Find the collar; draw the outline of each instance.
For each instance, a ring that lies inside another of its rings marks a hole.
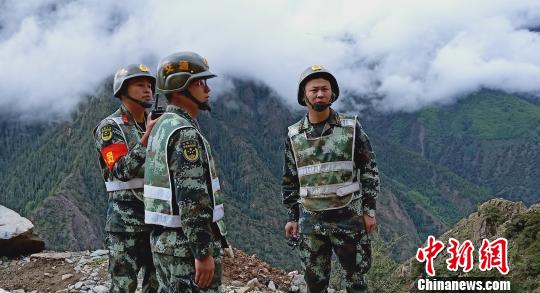
[[[182,117],[183,118],[187,119],[187,120],[198,128],[199,128],[197,121],[194,119],[183,109],[182,108],[175,105],[167,105],[166,110],[166,112],[174,113]]]
[[[135,121],[131,114],[123,104],[121,104],[120,109],[120,116],[122,120],[125,124],[131,124],[135,123]]]
[[[122,103],[119,109],[120,113],[120,116],[125,124],[135,124],[137,123],[130,112],[127,109]],[[148,114],[145,111],[144,116],[146,120]]]
[[[325,122],[331,126],[337,126],[341,127],[341,119],[338,113],[331,108],[330,109],[330,114],[326,121]],[[311,128],[312,123],[310,123],[308,118],[308,114],[306,114],[302,120],[301,124],[300,125],[299,132],[306,131],[310,126]]]

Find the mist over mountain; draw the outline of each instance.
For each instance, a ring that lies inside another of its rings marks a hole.
[[[212,70],[221,77],[210,82],[217,94],[229,91],[231,79],[247,79],[265,82],[295,108],[296,83],[302,70],[315,63],[322,64],[335,73],[342,89],[342,96],[362,96],[372,108],[387,112],[412,112],[427,106],[453,104],[460,98],[484,88],[529,95],[538,99],[540,88],[540,58],[537,53],[540,49],[540,36],[534,28],[540,27],[540,2],[534,0],[518,1],[438,1],[418,0],[403,2],[389,1],[262,1],[254,5],[250,2],[238,0],[221,3],[205,0],[195,2],[126,0],[107,2],[91,0],[69,1],[61,0],[0,1],[0,59],[3,69],[0,73],[0,109],[5,113],[16,113],[15,117],[27,120],[49,120],[53,117],[65,118],[106,79],[120,67],[130,63],[145,63],[154,70],[159,59],[171,53],[186,50],[195,51],[208,58]]]

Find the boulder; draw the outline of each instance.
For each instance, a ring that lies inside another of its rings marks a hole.
[[[42,251],[45,247],[44,241],[33,234],[33,224],[27,219],[21,216],[16,212],[1,205],[0,206],[0,256],[14,256],[22,254],[28,254]]]

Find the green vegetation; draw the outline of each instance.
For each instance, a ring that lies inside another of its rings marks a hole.
[[[527,204],[538,203],[538,190],[540,190],[540,168],[536,168],[540,162],[540,106],[517,96],[494,91],[483,90],[475,94],[462,98],[455,105],[424,108],[416,113],[397,113],[389,115],[378,115],[367,121],[366,126],[372,132],[380,134],[387,141],[418,154],[432,163],[443,166],[468,181],[480,186],[493,195],[499,196],[515,200],[522,200]]]
[[[511,224],[507,231],[505,237],[512,240],[513,244],[509,249],[509,254],[512,283],[518,290],[517,292],[531,292],[535,289],[540,288],[540,284],[538,280],[540,279],[540,209],[536,209],[524,214],[520,214],[511,220]]]
[[[371,137],[376,151],[379,165],[385,176],[382,181],[383,186],[390,189],[397,197],[401,205],[412,219],[422,241],[426,239],[427,235],[434,235],[442,233],[448,226],[453,224],[463,217],[472,212],[477,204],[490,198],[488,189],[478,187],[445,168],[430,162],[418,154],[393,143],[382,139],[378,136],[372,135]]]
[[[449,107],[431,107],[420,111],[419,120],[433,137],[440,137],[442,133],[455,138],[463,138],[469,135],[473,135],[479,139],[492,140],[505,140],[518,139],[524,141],[540,141],[540,136],[538,130],[540,123],[540,107],[511,95],[492,91],[483,91],[468,97]]]

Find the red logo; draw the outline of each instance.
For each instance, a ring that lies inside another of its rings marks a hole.
[[[420,248],[417,250],[416,259],[420,262],[426,262],[426,271],[429,276],[435,276],[435,272],[433,264],[433,261],[436,257],[444,248],[444,243],[440,241],[435,239],[435,236],[428,236],[427,247],[425,248]]]
[[[474,246],[470,240],[465,241],[460,245],[459,241],[453,238],[449,238],[449,245],[450,245],[447,249],[448,253],[450,253],[450,257],[446,261],[447,265],[447,269],[451,271],[457,271],[459,267],[463,267],[463,272],[469,272],[473,267],[473,256]]]
[[[506,274],[509,272],[508,259],[508,241],[504,238],[499,238],[491,242],[487,239],[483,239],[482,244],[478,252],[479,262],[479,268],[482,272],[497,268],[501,274]],[[450,255],[446,260],[448,271],[457,271],[460,267],[463,268],[463,272],[468,272],[472,270],[473,266],[473,257],[474,247],[471,241],[467,240],[460,244],[458,240],[451,238],[448,240],[449,244],[447,251]],[[427,241],[427,247],[417,249],[416,259],[420,262],[426,262],[425,269],[427,274],[432,277],[435,276],[434,260],[437,256],[445,247],[444,243],[438,240],[434,236],[429,235]]]
[[[487,239],[483,239],[481,247],[479,251],[479,267],[481,271],[491,270],[494,267],[498,269],[501,274],[507,274],[509,270],[507,258],[507,239],[503,238],[499,238],[491,242]]]

